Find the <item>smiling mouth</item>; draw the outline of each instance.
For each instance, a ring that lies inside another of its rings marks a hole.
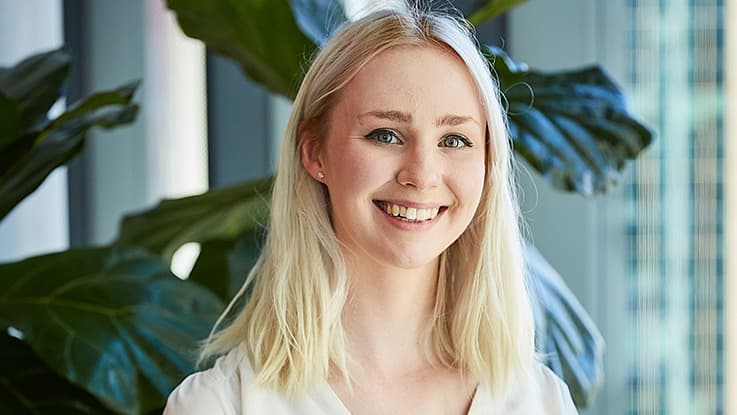
[[[408,222],[420,222],[431,221],[448,209],[447,206],[442,206],[431,208],[421,208],[409,207],[384,201],[374,200],[374,204],[384,213],[394,218]]]

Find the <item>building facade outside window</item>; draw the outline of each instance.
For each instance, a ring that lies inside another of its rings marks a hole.
[[[724,231],[725,210],[724,199],[724,131],[725,3],[721,0],[679,1],[627,0],[629,67],[627,85],[636,110],[658,133],[653,146],[635,163],[626,194],[631,208],[628,261],[629,316],[630,340],[629,414],[725,414],[724,383],[724,306],[725,302]]]

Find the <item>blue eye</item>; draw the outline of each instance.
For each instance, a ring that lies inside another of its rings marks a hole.
[[[448,135],[441,140],[440,146],[450,148],[454,148],[473,147],[470,141],[464,137],[459,135]]]
[[[366,138],[371,139],[379,143],[384,144],[400,144],[402,143],[395,132],[391,130],[385,129],[378,129],[373,131],[365,136]]]

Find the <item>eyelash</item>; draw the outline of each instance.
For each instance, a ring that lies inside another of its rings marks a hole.
[[[403,144],[403,143],[396,132],[392,130],[388,129],[376,129],[365,136],[365,138],[372,140],[380,144]],[[439,145],[445,143],[448,139],[453,138],[457,139],[462,145],[455,147],[451,147],[445,146],[443,147],[459,149],[466,147],[474,147],[470,140],[465,137],[461,135],[455,134],[450,134],[443,137]],[[394,138],[390,141],[380,141],[379,137],[383,135],[390,135]]]
[[[397,133],[392,130],[386,129],[377,129],[364,136],[368,139],[370,139],[380,144],[403,144],[399,138]],[[393,137],[393,141],[397,142],[392,142],[382,141],[378,138],[384,135],[390,135]]]

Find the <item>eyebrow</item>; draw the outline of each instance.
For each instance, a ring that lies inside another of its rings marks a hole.
[[[388,120],[403,123],[409,123],[413,120],[411,114],[405,112],[397,111],[370,111],[359,115],[358,118],[363,118],[368,116],[376,118]]]
[[[470,121],[480,125],[480,123],[473,118],[469,116],[450,115],[450,114],[443,117],[436,121],[436,126],[440,127],[441,126],[455,126],[463,124]]]
[[[368,116],[403,123],[411,123],[412,119],[412,115],[408,113],[400,111],[395,111],[370,111],[359,115],[358,118],[363,118]],[[447,114],[436,120],[436,126],[440,127],[443,126],[455,126],[463,124],[470,121],[478,125],[482,125],[472,117],[449,114]]]

